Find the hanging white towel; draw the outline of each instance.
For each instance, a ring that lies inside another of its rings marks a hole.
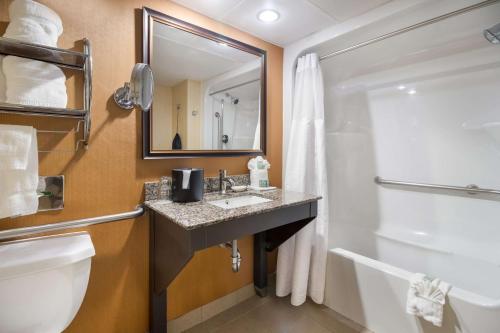
[[[65,108],[67,104],[66,78],[62,70],[55,65],[13,56],[8,56],[3,59],[3,72],[7,83],[6,96],[7,103],[49,107],[56,107]]]
[[[438,279],[432,279],[421,273],[416,273],[411,277],[407,298],[407,305],[406,310],[408,314],[414,315],[422,318],[432,323],[436,326],[441,327],[443,316],[443,308],[446,300],[446,296],[450,288],[449,284]]]
[[[38,197],[37,193],[38,181],[38,155],[36,131],[33,127],[10,125],[0,125],[0,218],[23,215],[33,214],[37,212],[38,206]]]
[[[8,125],[0,124],[0,171],[17,170],[25,170],[27,167],[30,151],[32,147],[32,139],[36,140],[36,136],[33,136],[33,128],[28,126]]]
[[[4,76],[2,68],[3,56],[0,56],[0,103],[5,102],[6,98],[6,87],[5,76]]]
[[[284,186],[286,190],[321,195],[323,199],[318,202],[318,214],[316,219],[305,227],[279,247],[278,257],[276,295],[281,296],[292,294],[291,301],[292,305],[299,305],[306,301],[306,295],[310,295],[314,302],[323,303],[326,271],[326,265],[328,234],[328,200],[324,113],[324,91],[322,75],[319,60],[317,54],[308,54],[299,58],[296,72],[293,102],[293,111],[285,167],[285,179]]]
[[[58,38],[63,32],[62,22],[59,16],[51,9],[37,2],[30,0],[14,0],[9,7],[9,12],[10,22],[3,37],[15,39],[22,41],[56,47]]]

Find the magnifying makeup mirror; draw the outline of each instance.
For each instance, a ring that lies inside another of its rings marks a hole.
[[[142,63],[136,63],[133,69],[130,82],[126,82],[123,87],[119,88],[114,94],[114,100],[121,108],[129,110],[137,106],[144,111],[148,111],[151,106],[153,98],[153,76],[152,71],[149,65]]]

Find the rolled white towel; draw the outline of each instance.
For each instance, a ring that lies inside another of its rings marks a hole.
[[[10,125],[0,125],[0,178],[1,182],[0,199],[0,218],[22,215],[33,214],[37,212],[38,206],[38,197],[37,193],[38,181],[38,152],[36,131],[33,127]]]
[[[35,20],[31,18],[19,18],[21,19],[12,20],[9,24],[3,37],[5,37],[31,43],[54,47],[58,47],[57,46],[58,35],[54,34],[51,30],[51,24],[47,25],[47,30],[40,24]]]
[[[14,0],[9,7],[10,22],[3,37],[11,38],[27,42],[56,47],[58,38],[62,34],[63,30],[62,22],[58,14],[51,9],[37,2],[30,0]]]
[[[4,76],[2,68],[3,56],[0,56],[0,103],[5,102],[6,98],[6,87],[5,76]]]
[[[411,277],[409,290],[408,290],[406,310],[408,314],[418,316],[432,323],[436,326],[441,327],[443,316],[443,308],[446,300],[446,296],[451,287],[448,283],[444,282],[439,279],[432,279],[421,273],[416,273]]]
[[[6,95],[6,102],[10,103],[37,106],[66,108],[67,103],[66,78],[62,70],[55,65],[13,56],[8,56],[3,59],[3,70],[7,84]]]

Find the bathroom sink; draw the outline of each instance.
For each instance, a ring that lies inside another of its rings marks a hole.
[[[272,201],[272,200],[265,198],[257,196],[249,195],[245,195],[247,196],[243,196],[221,199],[212,201],[208,201],[209,204],[225,209],[232,209],[252,205],[268,202]]]

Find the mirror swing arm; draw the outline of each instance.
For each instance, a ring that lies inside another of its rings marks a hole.
[[[152,129],[152,112],[142,112],[142,127],[143,159],[195,158],[200,157],[254,156],[257,155],[264,155],[266,151],[266,113],[267,103],[266,92],[267,94],[266,79],[267,55],[266,51],[231,38],[206,29],[170,16],[143,6],[143,21],[142,62],[147,65],[151,66],[153,31],[153,23],[160,23],[165,25],[215,42],[256,56],[259,60],[260,64],[260,79],[259,97],[258,105],[260,131],[260,149],[216,150],[152,150],[152,140],[153,136]],[[154,105],[148,110],[153,111]]]
[[[142,111],[146,112],[151,108],[154,92],[154,83],[152,71],[148,64],[138,63],[133,68],[130,82],[126,82],[123,87],[118,88],[113,95],[114,100],[117,105],[123,109],[130,110],[138,106]]]

